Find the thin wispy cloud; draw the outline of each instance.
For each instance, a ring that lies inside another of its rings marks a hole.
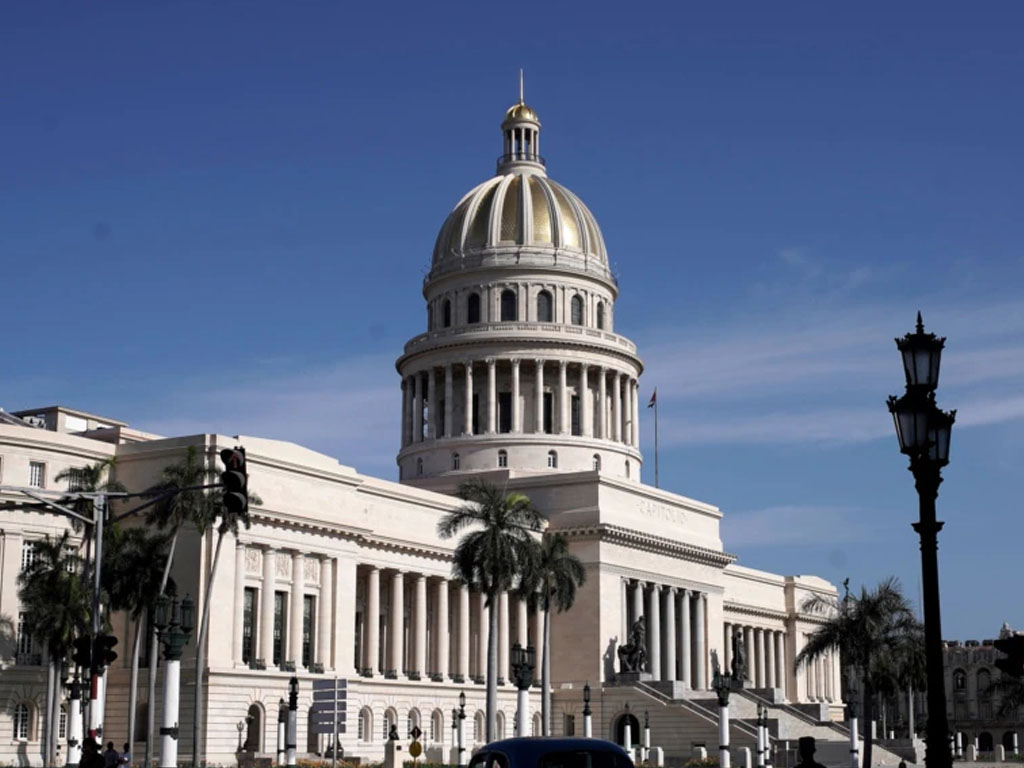
[[[822,547],[837,544],[866,540],[877,533],[877,528],[868,528],[863,525],[865,510],[851,507],[839,507],[823,505],[785,505],[752,510],[726,513],[722,522],[722,535],[731,547],[741,548],[746,546],[769,547],[811,544]]]

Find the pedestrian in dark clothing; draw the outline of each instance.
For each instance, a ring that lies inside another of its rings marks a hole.
[[[795,768],[826,768],[821,764],[816,762],[813,757],[816,750],[816,743],[814,737],[799,737],[798,746],[800,761]]]

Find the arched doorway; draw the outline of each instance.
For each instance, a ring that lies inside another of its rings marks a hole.
[[[616,742],[620,746],[625,745],[625,728],[628,722],[630,727],[631,735],[631,742],[634,746],[639,743],[640,728],[638,719],[629,712],[620,716],[616,721],[614,729]]]
[[[994,747],[992,734],[988,732],[981,732],[978,737],[978,752],[990,752],[994,751]]]
[[[244,751],[252,753],[256,753],[261,751],[262,717],[262,708],[257,704],[253,704],[248,708],[246,720],[246,737],[243,747]]]

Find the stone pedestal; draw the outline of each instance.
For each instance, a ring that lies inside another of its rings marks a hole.
[[[663,768],[664,764],[664,759],[665,757],[663,748],[659,747],[651,747],[648,752],[648,763],[659,768]]]
[[[637,671],[639,672],[621,672],[616,676],[615,685],[632,685],[638,682],[643,682],[648,683],[654,680],[653,675],[649,672]]]
[[[401,768],[404,760],[404,752],[400,743],[395,740],[388,740],[385,744],[385,750],[383,768]]]
[[[977,751],[975,746],[972,744],[966,747],[965,752],[965,760],[969,762],[977,762]]]
[[[752,757],[750,747],[739,747],[739,751],[737,763],[744,768],[752,768]]]

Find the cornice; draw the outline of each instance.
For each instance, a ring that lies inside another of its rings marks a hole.
[[[623,545],[628,547],[714,567],[721,568],[736,560],[736,555],[645,533],[620,526],[607,524],[594,524],[596,525],[566,528],[553,528],[551,530],[566,534],[569,538],[594,539],[599,541]]]
[[[780,611],[759,606],[755,606],[726,600],[723,603],[723,612],[726,614],[735,614],[785,622],[790,617],[788,613],[784,611]]]

